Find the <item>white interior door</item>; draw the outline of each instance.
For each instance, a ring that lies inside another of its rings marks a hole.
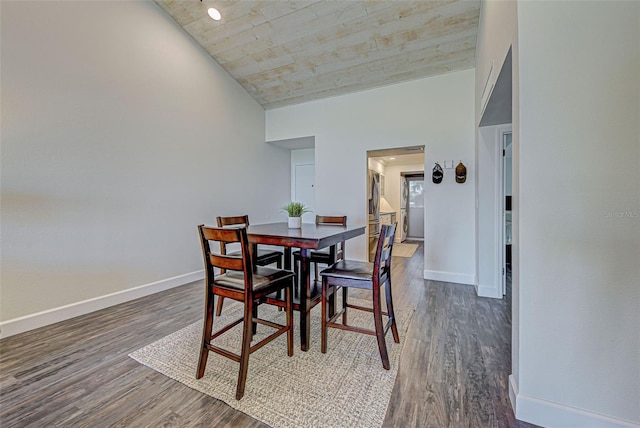
[[[315,222],[315,164],[306,164],[304,165],[295,165],[295,182],[293,199],[298,202],[302,202],[311,209],[314,214],[312,215],[308,214],[303,216],[303,222]],[[312,220],[308,221],[310,217]]]

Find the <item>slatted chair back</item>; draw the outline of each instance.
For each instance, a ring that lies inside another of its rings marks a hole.
[[[242,227],[249,227],[249,220],[248,215],[243,215],[241,216],[234,216],[222,217],[220,216],[216,217],[217,225],[219,228]],[[227,243],[220,242],[220,254],[226,254],[231,251],[227,247]]]
[[[215,268],[220,269],[221,275],[228,270],[244,272],[245,282],[244,286],[245,292],[253,290],[252,265],[250,257],[249,244],[246,231],[246,227],[236,228],[216,228],[200,225],[198,228],[200,232],[200,236],[203,253],[207,285],[213,285],[215,278]],[[235,255],[228,255],[225,253],[217,254],[211,251],[211,245],[216,242],[220,244],[221,249],[228,244],[235,243],[239,243],[241,250],[241,256]]]
[[[373,272],[378,274],[373,276],[374,287],[384,283],[391,277],[391,257],[397,224],[397,223],[390,225],[382,225],[374,260],[374,268]]]
[[[275,263],[278,268],[282,268],[282,263],[284,256],[282,251],[270,249],[259,248],[256,245],[254,254],[251,254],[252,266],[266,266]],[[249,215],[236,216],[216,217],[217,225],[220,228],[232,229],[240,227],[249,228]],[[236,243],[232,242],[220,242],[220,254],[235,254],[239,253]],[[224,297],[219,297],[216,311],[216,316],[220,315],[224,304]],[[224,268],[220,273],[225,273]]]
[[[316,225],[326,225],[343,226],[343,227],[347,225],[347,216],[326,216],[316,215],[315,221]],[[329,248],[330,254],[330,258],[333,262],[344,259],[345,251],[345,241],[341,241],[337,246],[333,246]]]
[[[329,224],[345,226],[347,225],[347,216],[324,216],[316,215],[316,219],[315,222],[317,225],[324,224]]]
[[[241,216],[231,216],[223,217],[219,216],[216,218],[218,227],[233,226],[235,225],[240,226],[244,226],[249,227],[249,219],[248,215],[243,215]]]

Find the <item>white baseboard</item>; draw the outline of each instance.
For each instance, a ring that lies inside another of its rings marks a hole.
[[[509,395],[516,419],[546,427],[571,428],[585,427],[594,428],[640,428],[640,423],[620,419],[581,409],[576,408],[558,403],[520,394],[518,388],[512,375],[509,375]]]
[[[200,280],[204,278],[204,270],[189,273],[109,294],[29,315],[5,321],[0,323],[0,338],[4,338],[86,314],[132,300]]]
[[[509,397],[512,408],[514,415],[516,415],[516,402],[518,394],[518,386],[513,375],[511,373],[508,377],[509,389]]]
[[[457,283],[469,285],[474,285],[475,281],[474,275],[469,275],[450,272],[434,271],[428,270],[424,270],[423,275],[423,279],[445,282]]]
[[[503,296],[501,286],[500,287],[481,285],[477,285],[476,288],[477,295],[481,297],[497,298],[501,299]]]

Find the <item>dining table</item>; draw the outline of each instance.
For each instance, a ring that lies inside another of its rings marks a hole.
[[[309,259],[310,251],[329,247],[358,236],[365,233],[365,225],[349,225],[345,226],[327,225],[317,225],[313,223],[302,223],[301,228],[289,228],[287,222],[250,225],[247,230],[251,253],[256,254],[258,244],[284,247],[284,268],[291,270],[291,261],[292,249],[300,249],[300,275],[299,294],[293,298],[293,309],[300,312],[300,336],[301,350],[305,351],[309,350],[310,334],[310,314],[311,308],[321,301],[321,284],[314,282],[314,288],[311,287],[310,263]]]

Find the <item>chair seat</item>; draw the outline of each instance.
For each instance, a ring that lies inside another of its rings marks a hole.
[[[321,271],[321,276],[336,277],[358,280],[371,280],[374,266],[373,263],[350,260],[342,260],[327,268]]]
[[[283,256],[283,252],[277,250],[261,249],[259,248],[257,252],[256,264],[261,265],[274,263]],[[241,256],[241,251],[233,251],[227,254],[231,256]],[[267,262],[269,263],[262,263]]]
[[[294,272],[264,267],[257,267],[255,272],[253,274],[253,290],[258,291],[268,287],[273,283],[287,277],[293,276]],[[237,271],[228,271],[224,274],[215,276],[213,283],[218,286],[240,290],[244,290],[244,276],[243,272]]]
[[[279,256],[283,255],[283,251],[265,249],[261,249],[259,248],[257,252],[257,258],[258,260],[263,258],[275,256]],[[241,251],[233,251],[229,253],[228,254],[228,255],[233,256],[241,256]]]
[[[312,262],[327,264],[331,263],[330,251],[328,247],[324,249],[311,251],[309,257]],[[293,252],[294,259],[299,260],[301,257],[300,250]]]

